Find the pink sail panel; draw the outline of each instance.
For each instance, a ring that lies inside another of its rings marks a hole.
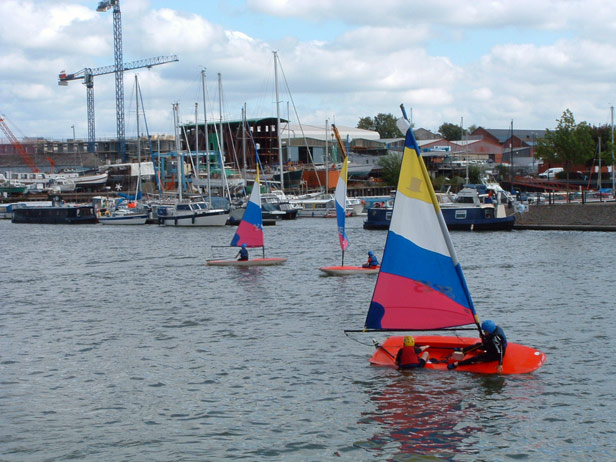
[[[392,274],[385,273],[381,270],[370,308],[370,316],[374,319],[369,319],[368,326],[383,329],[397,329],[420,330],[440,329],[474,323],[474,315],[472,310],[456,302],[451,298],[419,281]]]
[[[247,206],[241,221],[231,243],[231,246],[240,246],[245,243],[249,247],[264,247],[264,242],[263,225],[260,190],[259,173],[257,168],[257,174]]]

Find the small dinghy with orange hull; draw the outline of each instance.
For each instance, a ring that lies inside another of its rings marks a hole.
[[[424,368],[445,370],[456,354],[460,355],[458,359],[467,359],[479,354],[479,350],[470,351],[466,354],[457,351],[465,347],[469,347],[477,343],[480,339],[464,337],[431,335],[429,336],[414,336],[415,345],[420,347],[428,344],[429,359]],[[538,350],[522,345],[514,343],[508,343],[501,374],[524,374],[533,372],[541,367],[546,359],[546,355]],[[370,360],[371,364],[378,366],[398,367],[395,360],[396,356],[403,345],[403,336],[391,336],[382,344],[378,345]],[[497,374],[498,361],[492,361],[458,366],[455,370],[487,374]]]
[[[231,242],[230,246],[249,248],[262,248],[263,253],[262,258],[256,258],[245,260],[239,260],[235,259],[231,260],[211,259],[206,261],[207,266],[229,266],[242,267],[265,266],[271,266],[284,264],[287,260],[286,258],[265,258],[263,223],[260,190],[259,173],[259,169],[257,165],[257,173],[249,201],[241,221],[235,234]]]
[[[280,265],[286,262],[288,260],[285,258],[254,258],[256,259],[242,260],[207,260],[207,266],[233,266],[240,267],[263,266],[271,266]]]
[[[343,165],[339,176],[335,194],[335,203],[336,209],[337,227],[340,245],[342,253],[342,261],[340,266],[331,266],[318,268],[327,275],[332,276],[358,275],[373,274],[378,274],[380,267],[365,268],[361,266],[344,266],[344,253],[349,245],[349,240],[346,234],[346,198],[348,170],[348,158],[344,156]]]
[[[329,267],[324,267],[318,268],[323,272],[331,276],[357,275],[368,274],[378,274],[380,266],[369,268],[358,266],[331,266]]]
[[[465,353],[453,350],[482,343],[483,334],[474,305],[429,176],[413,133],[403,108],[406,140],[395,201],[380,270],[362,332],[418,331],[423,332],[447,331],[476,328],[481,338],[429,335],[415,337],[415,346],[429,345],[426,368],[487,373],[517,374],[533,372],[542,366],[546,359],[545,354],[533,348],[504,341],[502,371],[498,371],[499,361],[459,365],[458,362],[484,352],[481,348]],[[370,361],[374,365],[396,367],[396,356],[403,344],[403,336],[392,336],[380,345],[375,342],[377,349]]]

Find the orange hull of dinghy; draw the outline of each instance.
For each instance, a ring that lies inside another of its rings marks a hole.
[[[416,346],[431,345],[427,350],[429,354],[429,359],[424,368],[447,371],[447,365],[454,361],[450,358],[455,348],[462,348],[480,342],[479,338],[472,338],[449,336],[414,336]],[[533,348],[514,343],[508,343],[503,365],[502,374],[526,374],[537,370],[543,365],[547,356],[542,352]],[[379,346],[371,358],[370,363],[377,366],[383,366],[396,367],[395,358],[399,350],[403,345],[403,336],[392,336]],[[487,374],[497,374],[498,361],[480,363],[460,366],[452,370]],[[480,353],[477,351],[473,351],[466,354],[465,360]],[[434,359],[439,362],[429,362]]]
[[[323,267],[318,270],[322,271],[328,275],[335,276],[349,275],[364,274],[379,274],[380,266],[372,268],[366,268],[358,266],[332,266],[328,267]]]
[[[236,260],[207,260],[206,262],[208,266],[232,266],[241,267],[264,266],[269,266],[280,265],[286,262],[288,260],[285,258],[255,258],[257,259],[243,260],[244,261]]]

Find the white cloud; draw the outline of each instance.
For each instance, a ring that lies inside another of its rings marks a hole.
[[[170,131],[172,102],[179,102],[183,120],[193,120],[195,102],[201,103],[200,69],[207,68],[210,113],[218,115],[217,73],[222,73],[225,117],[237,119],[245,102],[251,116],[272,115],[275,111],[272,50],[277,50],[280,57],[279,82],[284,114],[290,97],[284,89],[288,83],[302,122],[318,125],[335,118],[340,125],[355,125],[359,118],[383,112],[398,115],[400,102],[412,109],[417,125],[435,129],[444,122],[458,123],[462,116],[467,124],[506,128],[513,118],[517,127],[544,128],[552,126],[567,106],[572,109],[577,120],[603,124],[616,88],[613,77],[616,55],[611,39],[616,23],[616,12],[598,0],[533,2],[526,0],[460,2],[456,0],[414,1],[286,1],[248,0],[238,21],[217,22],[207,9],[218,8],[209,4],[200,11],[186,11],[187,5],[180,0],[164,9],[153,9],[147,0],[122,3],[123,51],[125,62],[176,53],[181,61],[138,71],[152,132]],[[59,70],[74,72],[83,68],[113,64],[112,12],[97,13],[94,6],[72,0],[54,4],[40,0],[6,0],[0,3],[0,109],[15,120],[22,116],[24,132],[34,135],[68,137],[68,127],[75,123],[85,137],[85,87],[73,81],[66,88],[56,87]],[[115,131],[114,78],[110,75],[95,77],[96,133],[112,137]],[[239,19],[254,14],[295,20],[280,22],[273,39],[263,39],[258,28],[246,30]],[[465,41],[477,30],[491,41],[482,48]],[[125,74],[125,95],[132,94],[132,72]],[[475,53],[482,51],[461,62],[456,53]],[[498,27],[510,27],[515,33],[501,35]],[[303,27],[302,34],[286,26]]]

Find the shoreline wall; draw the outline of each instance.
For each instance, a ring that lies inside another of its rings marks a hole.
[[[516,213],[515,229],[574,229],[583,230],[616,231],[616,201],[609,202],[575,203],[566,204],[534,205],[528,206],[528,211],[521,213]]]

